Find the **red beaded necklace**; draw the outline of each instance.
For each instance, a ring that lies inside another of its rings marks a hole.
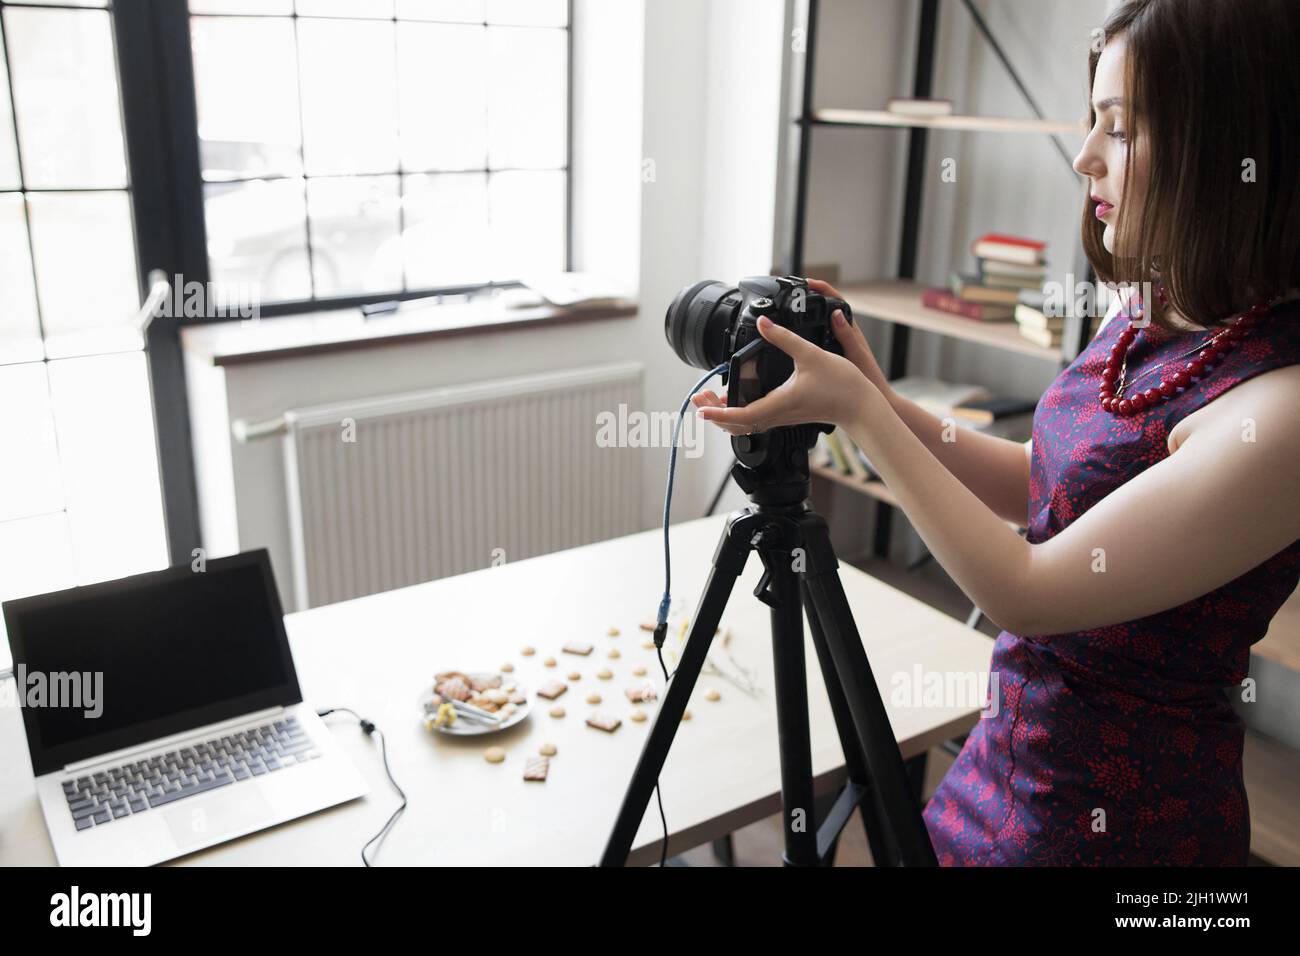
[[[1261,300],[1229,325],[1189,351],[1157,365],[1126,382],[1127,354],[1139,331],[1138,319],[1128,312],[1129,322],[1112,347],[1110,356],[1101,374],[1102,381],[1098,396],[1101,407],[1112,414],[1129,415],[1167,401],[1205,376],[1227,352],[1231,351],[1250,328],[1254,326],[1268,308],[1266,300]],[[1133,392],[1126,398],[1123,393],[1126,387],[1165,366],[1173,366],[1162,375],[1160,385]],[[1203,353],[1180,367],[1173,364],[1197,353]],[[1163,290],[1157,289],[1157,297],[1164,302]],[[1143,314],[1139,305],[1139,317]]]

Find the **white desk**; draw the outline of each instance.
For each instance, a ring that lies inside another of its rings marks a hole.
[[[315,706],[347,706],[374,720],[387,736],[392,769],[411,803],[379,851],[377,865],[498,864],[590,865],[598,860],[650,722],[634,723],[624,691],[640,664],[659,685],[663,678],[638,623],[651,620],[662,589],[662,532],[647,533],[290,615],[286,619],[305,699]],[[735,657],[758,672],[764,693],[755,700],[719,679],[703,675],[690,704],[693,719],[681,725],[660,782],[674,854],[721,836],[779,810],[779,775],[768,610],[751,596],[762,566],[752,554],[724,615]],[[992,643],[987,637],[851,567],[841,566],[843,583],[904,756],[910,757],[974,726],[977,706],[903,707],[891,703],[891,676],[915,670],[982,674],[988,669]],[[223,865],[359,865],[359,850],[398,804],[382,769],[377,741],[366,739],[353,719],[327,718],[372,789],[366,798],[186,857],[185,863]],[[436,670],[498,666],[509,660],[530,690],[573,669],[583,674],[559,700],[568,716],[552,719],[547,701],[539,700],[527,721],[492,738],[460,739],[428,733],[420,723],[417,696]],[[55,860],[38,807],[18,710],[0,710],[0,865],[52,864]],[[724,522],[720,516],[673,527],[674,593],[693,609]],[[813,763],[820,792],[843,782],[842,756],[810,640],[807,646]],[[657,861],[661,824],[652,801],[637,839],[632,862]],[[558,745],[546,783],[522,781],[523,762],[546,740]],[[585,726],[588,693],[603,695],[602,709],[625,718],[613,735]],[[597,649],[586,659],[559,652],[571,638],[589,642]],[[503,744],[509,754],[503,764],[488,764],[481,755],[490,742]],[[722,692],[717,703],[703,698],[708,686]],[[613,680],[596,679],[601,666],[615,671]],[[532,658],[519,654],[526,643],[538,649]],[[554,670],[542,666],[548,654],[560,662]],[[682,647],[672,633],[665,648]]]

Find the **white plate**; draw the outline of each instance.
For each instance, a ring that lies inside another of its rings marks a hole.
[[[438,706],[432,703],[435,696],[432,685],[425,689],[419,697],[420,719],[428,729],[455,736],[473,736],[496,733],[518,724],[528,716],[532,708],[533,700],[527,688],[521,683],[508,675],[492,671],[482,672],[465,672],[471,676],[492,675],[500,676],[504,683],[514,683],[518,692],[526,698],[509,717],[494,726],[477,723],[459,716],[452,725],[435,726],[431,720]]]

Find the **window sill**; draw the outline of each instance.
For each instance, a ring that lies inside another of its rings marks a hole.
[[[356,308],[270,319],[215,322],[182,327],[181,342],[186,353],[223,367],[289,359],[375,347],[381,347],[487,333],[635,316],[639,310],[636,302],[629,300],[613,304],[579,308],[562,308],[549,305],[514,307],[494,300],[436,305],[406,305],[396,312],[367,318]]]

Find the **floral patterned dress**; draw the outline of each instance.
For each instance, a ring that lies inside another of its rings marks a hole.
[[[991,662],[1000,697],[995,714],[980,720],[925,810],[924,817],[941,865],[1245,865],[1248,856],[1250,825],[1242,771],[1244,725],[1228,700],[1247,677],[1250,646],[1264,636],[1270,620],[1300,580],[1300,540],[1243,575],[1185,604],[1143,618],[1080,632],[1046,635],[998,634]],[[1044,392],[1034,414],[1027,541],[1047,541],[1120,485],[1168,456],[1167,437],[1177,422],[1235,385],[1266,371],[1300,362],[1300,308],[1293,302],[1275,308],[1205,377],[1166,402],[1126,417],[1105,413],[1096,401],[1101,372],[1129,315],[1122,310]],[[1127,356],[1130,376],[1189,350],[1210,332],[1150,334],[1141,331]]]

